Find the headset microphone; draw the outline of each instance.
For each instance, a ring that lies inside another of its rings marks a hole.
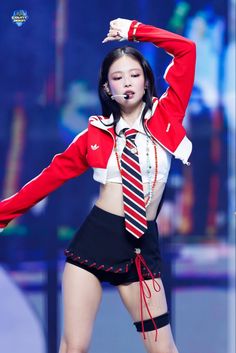
[[[128,98],[129,100],[129,96],[127,94],[123,95],[124,94],[120,95],[112,95],[111,98],[113,101],[115,98],[116,97],[122,97],[127,100]]]

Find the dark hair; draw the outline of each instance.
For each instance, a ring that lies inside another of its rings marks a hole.
[[[146,87],[144,97],[143,95],[143,100],[146,104],[143,111],[142,116],[142,123],[146,132],[144,124],[144,117],[147,111],[152,108],[152,100],[153,96],[156,96],[155,82],[153,72],[148,62],[140,52],[134,48],[129,46],[125,46],[123,47],[117,48],[108,53],[106,57],[105,57],[101,66],[99,80],[98,88],[98,92],[102,109],[103,116],[107,117],[113,114],[114,120],[114,129],[120,118],[121,114],[120,107],[118,103],[110,98],[110,97],[104,89],[104,84],[108,82],[108,73],[110,68],[114,61],[115,61],[124,55],[127,55],[138,61],[142,68],[144,73],[144,78],[146,83]]]

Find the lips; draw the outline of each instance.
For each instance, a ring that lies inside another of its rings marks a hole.
[[[127,92],[126,90],[124,94],[128,96],[130,98],[132,98],[134,96],[135,92],[130,90],[127,90]]]

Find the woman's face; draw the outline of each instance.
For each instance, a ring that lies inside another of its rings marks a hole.
[[[108,82],[111,95],[127,95],[129,99],[125,99],[122,97],[115,97],[115,100],[120,104],[121,108],[128,108],[135,107],[141,103],[144,94],[145,80],[143,70],[141,66],[138,61],[127,55],[125,55],[114,61],[109,70],[108,75]]]

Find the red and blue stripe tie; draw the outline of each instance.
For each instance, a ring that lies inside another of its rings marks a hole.
[[[121,158],[121,171],[123,190],[124,213],[125,215],[125,226],[128,232],[129,232],[137,238],[140,238],[145,232],[147,228],[146,209],[144,198],[143,186],[140,167],[137,147],[135,143],[135,138],[137,134],[137,130],[133,129],[126,129],[124,133],[126,138],[126,144],[123,151]]]

